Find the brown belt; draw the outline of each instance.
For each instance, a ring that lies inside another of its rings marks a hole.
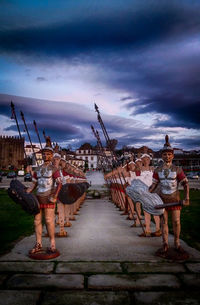
[[[164,203],[168,203],[179,202],[180,200],[180,195],[178,190],[173,193],[171,194],[164,194],[160,192],[160,194],[159,194]]]
[[[37,198],[40,204],[48,204],[49,203],[50,204],[49,196],[41,196],[37,195]]]

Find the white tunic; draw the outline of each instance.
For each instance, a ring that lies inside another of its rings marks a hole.
[[[153,174],[153,171],[147,170],[143,170],[145,171],[141,171],[141,177],[140,181],[141,179],[149,188],[152,184]]]

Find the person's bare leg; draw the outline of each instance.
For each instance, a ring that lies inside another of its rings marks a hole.
[[[125,212],[125,206],[126,198],[124,192],[121,192],[123,205],[122,206],[123,211]]]
[[[112,193],[111,197],[112,195],[112,200],[116,206],[116,198],[114,192],[112,190],[111,195]]]
[[[64,206],[65,216],[65,222],[64,226],[67,227],[71,227],[70,218],[70,205],[66,205]]]
[[[77,205],[78,199],[73,205],[73,213],[74,215],[78,215],[77,209]]]
[[[73,215],[74,209],[73,204],[70,204],[70,220],[75,220],[75,218],[74,213]]]
[[[79,198],[75,203],[75,213],[77,213],[78,207]]]
[[[136,212],[137,210],[136,217],[136,225],[140,225],[139,217],[141,220],[141,204],[138,202],[136,202]]]
[[[181,228],[180,221],[180,212],[182,211],[178,210],[172,210],[172,220],[174,236],[174,245],[176,249],[177,247],[177,250],[180,246],[180,238],[179,240]]]
[[[146,228],[145,230],[147,234],[150,234],[151,232],[150,224],[151,220],[151,215],[148,213],[144,211],[144,216],[145,220]]]
[[[36,243],[40,243],[38,244],[42,245],[42,210],[41,208],[39,213],[35,215],[34,220],[35,233],[36,237]]]
[[[115,204],[118,208],[119,206],[119,200],[116,190],[115,192],[115,196],[114,194],[115,198]]]
[[[166,252],[168,248],[168,211],[165,210],[164,213],[161,218],[161,222],[162,234],[163,244],[163,248],[164,252]]]
[[[112,189],[110,189],[111,201],[115,203],[115,199]]]
[[[65,236],[67,235],[64,229],[65,219],[65,205],[62,203],[58,203],[59,219],[59,225],[60,229],[59,230],[59,234],[57,234],[61,236]]]
[[[77,211],[79,211],[81,202],[82,202],[82,197],[83,195],[78,199],[77,204]]]
[[[51,208],[48,208],[44,209],[45,216],[45,220],[48,234],[49,234],[50,241],[50,245],[52,250],[56,248],[55,243],[55,220],[54,222],[55,216],[55,210]]]
[[[139,202],[136,203],[136,208],[139,216],[141,219],[141,203]]]
[[[156,232],[160,231],[160,217],[158,216],[153,215],[155,216],[153,216],[154,218],[156,228]]]
[[[134,205],[131,199],[132,198],[127,197],[128,201],[129,211],[129,219],[133,219],[134,217]]]
[[[117,207],[120,207],[120,200],[119,195],[120,197],[119,192],[117,189],[116,194],[116,203]]]
[[[83,198],[81,202],[81,206],[83,204],[86,197],[86,191],[83,195]]]

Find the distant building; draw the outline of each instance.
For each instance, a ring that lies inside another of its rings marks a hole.
[[[19,169],[23,168],[24,162],[24,138],[20,139],[19,137],[7,136],[0,136],[0,168],[3,169],[9,169],[10,166],[14,166],[12,167]]]
[[[178,166],[181,166],[185,172],[192,171],[193,173],[193,171],[197,172],[196,171],[200,172],[200,154],[196,153],[192,152],[194,153],[187,154],[189,153],[176,154],[174,157],[173,163]]]
[[[122,148],[122,152],[120,152],[121,159],[122,158],[128,159],[132,158],[135,159],[140,158],[144,153],[149,154],[152,159],[154,155],[154,151],[153,150],[146,146],[143,146],[139,148],[132,147],[126,146]]]
[[[67,160],[69,161],[68,162],[73,165],[80,168],[84,169],[85,167],[85,160],[78,158],[71,158]]]
[[[184,153],[183,149],[175,148],[174,149],[174,155],[177,155],[184,154]]]
[[[88,143],[84,143],[80,148],[76,150],[76,158],[83,160],[88,164],[88,168],[90,169],[94,169],[98,168],[98,156],[97,151]]]
[[[61,154],[61,157],[67,160],[72,159],[74,159],[76,155],[75,152],[72,151],[68,149],[63,148],[61,151],[58,152]]]
[[[33,146],[32,146],[29,144],[25,146],[25,150],[26,156],[32,160],[32,165],[35,166],[39,166],[43,164],[42,154],[41,151],[40,147],[36,146],[38,145],[33,144]]]
[[[143,146],[137,149],[135,149],[135,155],[136,153],[138,158],[140,158],[144,153],[145,155],[145,153],[150,155],[152,158],[154,154],[153,150],[146,146]]]

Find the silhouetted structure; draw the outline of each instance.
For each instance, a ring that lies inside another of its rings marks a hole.
[[[19,169],[21,168],[24,163],[24,138],[20,139],[19,137],[7,136],[0,136],[0,168],[8,169],[11,165]]]

